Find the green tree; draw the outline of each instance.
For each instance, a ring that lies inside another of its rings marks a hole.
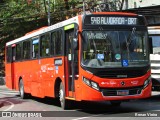
[[[0,49],[4,49],[4,47],[5,43],[9,41],[22,36],[26,33],[35,29],[39,28],[43,26],[47,26],[48,25],[47,21],[48,7],[47,0],[1,0],[0,3]],[[79,8],[82,9],[82,0],[79,2],[81,0],[50,0],[51,25],[52,24],[54,24],[60,21],[64,20],[69,17],[69,18],[75,16],[77,13]],[[110,0],[106,0],[106,4],[109,4],[111,11],[114,10],[118,10],[122,9],[124,1],[125,0],[114,0],[111,2]],[[91,2],[93,2],[95,6],[99,0],[86,0],[84,1],[88,2],[89,6],[92,5]],[[28,1],[32,1],[30,3],[26,2]]]
[[[4,48],[4,43],[6,42],[22,36],[27,32],[40,27],[44,25],[46,25],[45,18],[44,9],[41,8],[41,3],[39,2],[37,2],[33,4],[27,5],[29,4],[25,1],[27,0],[7,0],[1,4],[0,13],[0,39],[1,45],[0,43],[0,48]],[[44,20],[44,22],[41,21]]]

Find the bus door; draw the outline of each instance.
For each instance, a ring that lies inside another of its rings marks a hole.
[[[16,55],[16,44],[13,44],[11,50],[12,48],[11,53],[11,60],[12,58],[11,63],[11,80],[12,88],[10,89],[15,89],[15,70],[14,72],[15,69],[14,67],[15,65],[14,66],[15,62],[16,57],[15,59]]]
[[[75,98],[75,93],[74,95],[75,89],[75,82],[76,78],[75,76],[77,75],[78,67],[77,61],[78,59],[77,60],[78,56],[78,51],[74,50],[73,45],[74,32],[74,28],[65,30],[66,49],[67,50],[65,50],[67,58],[65,64],[66,62],[65,69],[66,83],[65,87],[66,85],[66,95],[69,97]]]

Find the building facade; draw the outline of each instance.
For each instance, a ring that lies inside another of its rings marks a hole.
[[[129,12],[131,12],[139,14],[144,15],[147,19],[149,26],[153,26],[156,25],[160,26],[160,0],[124,0],[123,10]]]
[[[126,5],[127,10],[128,9],[133,8],[135,8],[148,7],[160,5],[160,0],[125,0],[125,3],[129,5]],[[127,9],[127,7],[128,7],[128,8]]]

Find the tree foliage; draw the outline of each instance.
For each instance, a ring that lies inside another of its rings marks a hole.
[[[0,49],[4,49],[4,47],[5,43],[16,38],[23,36],[25,33],[41,27],[43,26],[47,26],[48,25],[47,20],[48,8],[49,6],[47,0],[0,0]],[[72,17],[78,14],[79,14],[80,10],[82,10],[82,0],[50,0],[50,6],[51,20],[51,24],[54,24],[67,18]],[[122,9],[122,7],[124,0],[113,0],[112,2],[109,0],[104,4],[106,4],[108,8],[103,10],[106,11],[110,11]],[[92,9],[92,11],[98,11],[101,9],[96,9],[100,6],[97,4],[99,0],[85,0],[85,6],[86,10],[93,8]],[[29,4],[28,1],[32,1]],[[93,7],[88,7],[92,5],[93,5]]]
[[[0,43],[0,48],[4,48],[4,43],[8,41],[12,40],[18,37],[22,36],[27,32],[34,29],[38,28],[44,25],[46,25],[45,15],[43,10],[41,8],[40,4],[33,4],[27,5],[29,4],[25,1],[27,0],[7,0],[3,3],[1,3],[0,16],[0,39],[1,45]]]

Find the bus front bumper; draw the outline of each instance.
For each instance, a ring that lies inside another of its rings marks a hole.
[[[128,96],[127,94],[128,90],[126,88],[125,90],[121,89],[114,89],[114,88],[111,90],[100,89],[100,91],[94,89],[89,87],[90,86],[85,86],[85,89],[81,90],[83,91],[82,93],[82,97],[81,95],[82,99],[80,100],[91,101],[103,101],[118,100],[127,100],[138,99],[147,98],[151,96],[152,82],[150,82],[147,87],[143,88],[138,88],[138,87],[131,91],[130,89],[129,92]],[[133,93],[130,94],[130,92],[131,92]]]

